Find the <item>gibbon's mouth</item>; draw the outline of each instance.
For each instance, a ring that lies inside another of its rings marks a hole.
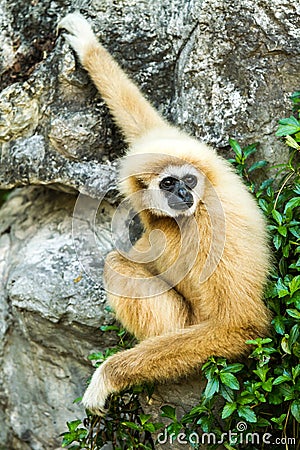
[[[193,205],[193,201],[188,202],[184,202],[180,201],[178,202],[168,202],[169,207],[175,210],[181,211],[185,211],[192,207]]]

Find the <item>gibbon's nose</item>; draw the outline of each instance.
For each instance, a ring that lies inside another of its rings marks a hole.
[[[180,183],[178,187],[173,192],[168,201],[169,205],[172,209],[179,210],[186,210],[190,208],[193,204],[194,203],[193,196],[189,189],[187,189],[183,183]]]

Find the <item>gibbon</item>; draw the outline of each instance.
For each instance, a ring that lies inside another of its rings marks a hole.
[[[98,41],[89,24],[80,13],[72,13],[61,20],[58,27],[66,32],[64,36],[76,53],[108,106],[116,122],[123,132],[129,147],[127,154],[120,162],[120,189],[139,214],[145,231],[127,256],[117,251],[109,253],[105,261],[104,278],[109,300],[118,320],[140,341],[134,348],[112,355],[96,370],[83,397],[84,406],[95,414],[104,414],[107,397],[132,385],[156,381],[161,382],[185,376],[196,370],[211,356],[220,356],[232,359],[240,357],[248,351],[247,341],[267,334],[271,317],[261,298],[270,263],[265,222],[255,201],[228,163],[211,148],[166,122],[145,98],[137,87]]]

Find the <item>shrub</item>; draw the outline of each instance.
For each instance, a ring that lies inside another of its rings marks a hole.
[[[295,114],[280,121],[276,135],[282,139],[289,148],[290,156],[288,162],[273,168],[275,175],[259,184],[253,180],[253,172],[266,166],[266,160],[249,163],[258,148],[256,143],[243,148],[233,138],[229,142],[235,156],[231,161],[250,189],[268,220],[271,244],[274,255],[274,265],[265,294],[266,301],[273,315],[271,336],[264,339],[260,338],[248,342],[252,350],[250,355],[244,362],[230,363],[223,358],[212,357],[203,365],[202,370],[207,382],[199,403],[179,420],[173,407],[168,406],[162,407],[162,416],[170,419],[166,431],[173,440],[183,435],[195,448],[201,447],[202,436],[210,443],[209,448],[216,448],[222,443],[226,449],[263,449],[272,443],[272,449],[299,449],[300,399],[300,277],[299,273],[300,263],[300,219],[299,215],[300,197],[299,160],[300,144],[300,91],[292,95]],[[80,420],[68,424],[69,431],[64,434],[63,447],[72,444],[72,450],[82,448],[99,449],[109,440],[116,449],[154,448],[150,434],[158,430],[163,425],[152,423],[150,416],[143,414],[138,399],[139,387],[126,392],[127,398],[116,396],[112,399],[109,416],[100,419],[88,415],[83,428]]]

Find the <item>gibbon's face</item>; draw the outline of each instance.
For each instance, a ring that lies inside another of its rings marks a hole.
[[[191,165],[186,164],[182,166],[169,166],[158,176],[153,177],[148,186],[144,196],[145,205],[160,217],[165,215],[173,217],[177,217],[181,215],[190,216],[195,212],[198,202],[202,198],[204,190],[204,176]]]

